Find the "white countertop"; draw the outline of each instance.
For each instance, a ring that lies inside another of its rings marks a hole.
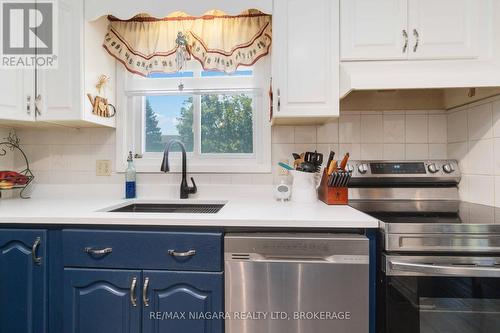
[[[31,198],[25,200],[16,198],[8,199],[0,199],[0,224],[45,224],[84,225],[163,226],[206,227],[305,228],[378,228],[379,221],[349,206],[329,206],[319,201],[311,204],[288,202],[278,202],[272,198],[272,187],[247,185],[245,188],[233,186],[216,186],[210,185],[191,199],[181,202],[226,202],[225,206],[216,214],[126,213],[116,212],[112,213],[104,211],[108,207],[121,206],[126,202],[180,202],[175,200],[179,187],[153,185],[138,187],[138,193],[149,193],[133,200],[121,199],[121,188],[113,185],[72,186],[40,186],[35,189]]]

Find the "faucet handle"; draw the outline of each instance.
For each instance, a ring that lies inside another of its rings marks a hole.
[[[193,177],[190,177],[191,181],[193,185],[192,187],[189,187],[189,193],[193,194],[197,192],[197,187]]]

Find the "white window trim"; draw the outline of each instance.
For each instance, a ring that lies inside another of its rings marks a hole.
[[[256,74],[252,78],[244,77],[233,77],[229,80],[225,77],[203,77],[205,84],[201,85],[199,80],[195,78],[183,78],[182,80],[186,88],[181,92],[187,94],[194,93],[198,95],[203,92],[226,93],[246,91],[252,93],[254,97],[254,153],[252,157],[247,154],[228,154],[229,158],[221,158],[221,154],[203,154],[203,158],[193,159],[191,154],[188,154],[188,172],[199,173],[271,173],[271,126],[268,113],[269,99],[267,92],[269,88],[270,57],[265,57],[255,64]],[[146,94],[153,95],[178,94],[177,86],[178,80],[147,79],[134,76],[123,69],[121,65],[117,63],[117,110],[124,110],[117,113],[116,150],[117,172],[124,172],[127,165],[126,158],[128,151],[137,152],[142,151],[142,148],[136,149],[138,142],[144,142],[136,136],[143,136],[142,130],[138,133],[140,126],[136,123],[143,120],[137,118],[137,110],[143,110],[143,98],[137,97]],[[163,153],[145,153],[143,157],[134,161],[137,172],[146,173],[160,173],[160,169]],[[181,168],[180,153],[171,153],[170,158],[172,172],[180,172]]]

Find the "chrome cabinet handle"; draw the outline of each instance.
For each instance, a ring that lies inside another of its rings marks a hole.
[[[405,41],[402,52],[405,53],[406,53],[408,46],[409,41],[408,34],[406,29],[403,29],[402,32],[403,36],[405,40]]]
[[[279,113],[281,106],[280,90],[281,89],[277,89],[277,109]]]
[[[143,303],[145,307],[149,307],[149,298],[147,296],[149,284],[149,279],[147,276],[144,281],[143,290]]]
[[[41,116],[41,103],[42,97],[40,94],[35,97],[35,115],[40,116]]]
[[[26,102],[26,111],[29,116],[31,113],[31,96],[29,95],[27,95]]]
[[[93,255],[103,255],[107,254],[112,253],[113,249],[110,247],[105,248],[101,249],[94,249],[90,247],[86,247],[84,250],[85,253]]]
[[[196,250],[190,250],[186,252],[177,252],[174,250],[168,250],[168,254],[171,256],[178,257],[188,257],[196,255]]]
[[[136,288],[137,283],[137,279],[135,276],[132,280],[131,286],[130,289],[130,301],[133,307],[136,307],[137,305]]]
[[[413,31],[413,34],[416,39],[415,46],[414,44],[413,52],[417,52],[419,46],[420,38],[418,31],[415,28]]]
[[[41,244],[41,238],[39,237],[37,237],[34,242],[32,246],[32,259],[35,264],[40,265],[41,263],[42,258],[37,256],[37,252],[38,248]]]
[[[422,263],[409,263],[405,262],[389,261],[389,263],[391,270],[404,272],[415,273],[427,276],[451,276],[474,277],[483,277],[500,278],[500,269],[492,267],[483,267],[479,266],[473,267],[463,267],[451,265],[424,264]],[[389,275],[395,275],[396,272],[389,272]]]

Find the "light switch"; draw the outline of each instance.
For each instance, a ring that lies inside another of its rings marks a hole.
[[[111,161],[109,160],[97,160],[96,163],[96,175],[99,176],[110,176],[111,174]]]

